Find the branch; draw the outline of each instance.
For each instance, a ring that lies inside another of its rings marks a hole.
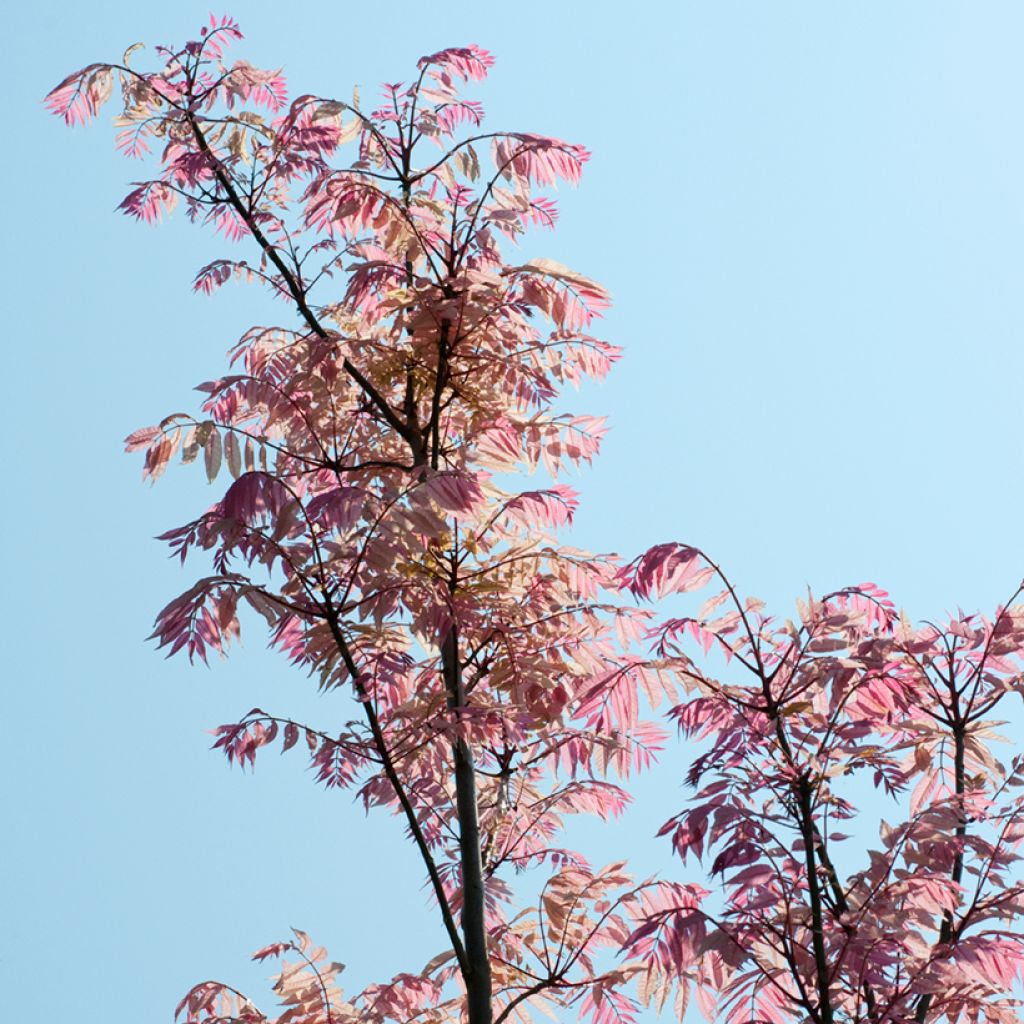
[[[194,113],[187,110],[186,116],[201,151],[209,160],[217,180],[226,193],[229,204],[242,219],[265,255],[279,271],[299,311],[313,332],[326,341],[330,336],[307,303],[304,291],[297,278],[287,266],[276,249],[264,235],[252,212],[243,202],[238,192],[225,172],[223,166],[210,147]],[[342,361],[343,368],[367,395],[393,429],[404,439],[409,440],[407,427],[396,415],[386,400],[346,356]]]
[[[411,833],[423,860],[438,902],[444,924],[461,970],[464,975],[468,969],[466,953],[451,911],[441,878],[411,803],[398,775],[386,743],[377,714],[361,681],[361,677],[349,647],[342,633],[334,610],[330,608],[327,619],[332,635],[353,681],[357,696],[363,708],[386,775],[403,810]]]

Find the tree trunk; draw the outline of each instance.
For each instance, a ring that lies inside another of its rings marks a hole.
[[[466,959],[464,978],[466,986],[469,1024],[492,1024],[491,977],[486,940],[484,883],[473,754],[469,744],[460,737],[455,743],[453,749],[463,891],[461,921]],[[449,708],[456,712],[466,704],[459,658],[457,628],[453,625],[449,630],[442,647],[442,666]]]

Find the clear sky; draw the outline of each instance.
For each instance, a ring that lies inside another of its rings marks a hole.
[[[783,614],[808,584],[819,590],[869,579],[886,586],[915,619],[956,607],[991,609],[1024,574],[1020,393],[1024,356],[1024,62],[1024,6],[1014,1],[698,2],[332,3],[238,1],[230,8],[249,38],[240,53],[259,66],[285,66],[293,93],[342,94],[405,78],[421,53],[475,41],[499,60],[482,95],[493,127],[534,130],[584,143],[595,152],[579,191],[564,195],[560,231],[523,256],[550,256],[606,283],[616,299],[603,333],[627,350],[610,381],[579,396],[579,411],[609,415],[612,430],[602,459],[576,482],[584,497],[573,544],[630,555],[672,538],[701,546]],[[305,682],[266,652],[256,631],[230,662],[204,670],[162,660],[144,640],[155,612],[190,581],[151,539],[210,500],[196,473],[173,469],[155,490],[139,485],[139,461],[119,454],[124,434],[194,403],[190,387],[221,372],[224,350],[268,309],[254,290],[234,287],[209,300],[190,294],[191,274],[224,246],[178,219],[153,231],[112,212],[130,180],[146,175],[114,154],[109,120],[69,133],[38,101],[65,74],[92,61],[115,60],[131,42],[182,42],[206,19],[206,5],[104,3],[19,4],[6,16],[9,90],[4,147],[5,470],[3,599],[6,739],[0,750],[4,831],[0,901],[0,1017],[16,1022],[66,1016],[82,1024],[163,1021],[190,984],[212,976],[263,995],[264,969],[247,965],[248,952],[301,926],[348,964],[351,988],[419,965],[444,944],[396,821],[364,818],[348,797],[317,790],[294,758],[265,758],[253,778],[228,769],[203,732],[258,705],[347,718],[339,696],[317,703]],[[677,751],[617,832],[587,832],[595,861],[637,850],[642,871],[664,860],[648,835],[679,806]]]

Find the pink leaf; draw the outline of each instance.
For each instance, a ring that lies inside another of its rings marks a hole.
[[[466,47],[446,49],[420,59],[416,65],[420,70],[433,66],[441,75],[449,72],[464,81],[473,80],[483,80],[494,63],[492,55],[473,43]]]
[[[452,514],[470,513],[476,510],[484,501],[484,495],[476,478],[461,472],[443,471],[430,476],[424,485],[426,492],[442,509]]]

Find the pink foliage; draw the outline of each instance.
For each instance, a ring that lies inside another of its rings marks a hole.
[[[325,689],[351,698],[342,720],[318,726],[257,708],[215,731],[214,747],[244,769],[274,746],[306,759],[316,782],[398,815],[420,854],[449,945],[427,965],[345,997],[337,982],[342,969],[302,932],[257,951],[255,960],[279,959],[277,1024],[382,1024],[384,1020],[528,1024],[535,1010],[605,1024],[635,1024],[640,1006],[698,1008],[709,1021],[891,1024],[1018,1021],[1024,945],[1014,921],[1024,903],[1019,864],[1024,832],[1024,756],[1003,764],[990,749],[998,705],[1024,688],[1024,608],[1019,604],[914,630],[880,587],[870,582],[799,602],[795,620],[773,620],[696,547],[663,542],[627,563],[564,545],[579,499],[559,477],[596,457],[606,428],[600,418],[559,411],[562,390],[607,375],[620,350],[588,333],[611,303],[603,286],[549,258],[508,264],[501,247],[557,220],[555,201],[537,190],[578,181],[590,154],[581,146],[533,133],[477,132],[484,110],[458,89],[485,78],[494,60],[478,46],[447,48],[420,60],[413,85],[387,85],[379,109],[305,94],[288,103],[283,74],[224,56],[243,35],[232,19],[212,17],[193,42],[157,50],[154,70],[95,63],[61,81],[45,104],[70,125],[86,122],[117,92],[120,150],[158,165],[120,204],[125,214],[155,225],[181,201],[190,220],[246,247],[247,260],[213,259],[197,273],[194,289],[210,294],[233,277],[263,284],[292,311],[291,326],[253,326],[231,351],[232,372],[201,384],[202,407],[129,434],[126,449],[144,453],[143,477],[155,482],[175,457],[198,465],[219,496],[201,513],[161,536],[178,559],[208,558],[213,570],[163,607],[151,635],[168,654],[223,655],[255,618],[273,647]],[[652,765],[667,732],[645,716],[659,704],[696,750],[686,781],[694,792],[661,828],[686,876],[635,884],[621,863],[595,869],[562,842],[568,815],[619,816],[631,800],[624,782]],[[230,985],[196,984],[175,1011],[181,1024],[272,1020]],[[701,606],[659,621],[634,604],[709,588]],[[546,876],[538,901],[519,905],[510,879],[528,867]],[[520,492],[510,480],[540,468],[552,482]]]
[[[756,600],[742,601],[718,567],[695,549],[667,543],[650,550],[623,573],[623,583],[642,596],[691,590],[715,577],[723,587],[694,617],[667,620],[649,633],[660,656],[679,673],[690,697],[670,711],[684,734],[705,743],[687,778],[696,791],[686,807],[662,828],[684,864],[694,858],[724,885],[724,905],[700,898],[678,908],[652,902],[626,947],[630,955],[686,990],[696,984],[698,1003],[710,1021],[827,1021],[1017,1020],[1024,936],[1008,930],[1009,911],[1024,895],[1024,883],[1006,873],[1020,863],[1024,821],[1020,757],[1004,767],[987,749],[989,715],[1008,693],[1020,690],[1024,657],[1024,606],[1000,608],[993,620],[957,615],[943,627],[915,630],[898,618],[887,594],[870,582],[800,603],[798,622],[774,623]],[[857,809],[849,781],[859,776],[876,789],[896,827],[875,816],[879,847],[861,853],[872,808]],[[685,650],[688,641],[729,654],[733,668],[727,683],[708,675]],[[858,842],[835,826],[858,818]],[[859,857],[863,867],[840,870]]]
[[[493,57],[485,50],[473,44],[466,47],[446,49],[420,59],[417,65],[421,70],[432,68],[435,74],[449,73],[465,81],[482,81],[494,63]]]
[[[247,613],[264,620],[272,646],[326,688],[349,692],[355,717],[340,730],[319,728],[258,709],[216,730],[214,748],[248,770],[269,747],[305,754],[315,781],[402,815],[425,862],[435,900],[449,922],[466,907],[463,937],[449,925],[452,952],[421,973],[370,986],[349,1003],[333,985],[337,969],[303,937],[261,948],[255,959],[286,958],[276,988],[284,1007],[277,1023],[392,1019],[457,1020],[469,958],[494,951],[490,997],[505,1017],[524,1023],[528,997],[557,1007],[577,1006],[598,1024],[634,1020],[635,1000],[623,991],[629,973],[597,966],[595,950],[617,951],[635,926],[636,888],[618,864],[598,872],[557,842],[566,815],[616,816],[630,797],[613,779],[649,767],[666,737],[639,709],[662,700],[669,684],[612,639],[642,637],[646,614],[617,604],[618,563],[561,545],[554,532],[572,523],[577,494],[557,479],[544,488],[509,492],[490,474],[544,470],[552,477],[593,460],[605,431],[602,419],[552,409],[562,387],[607,374],[618,349],[584,332],[610,303],[607,292],[592,280],[546,258],[508,266],[495,240],[556,223],[556,204],[535,189],[579,178],[586,150],[542,135],[497,133],[455,142],[439,157],[412,153],[422,139],[436,146],[483,121],[483,107],[457,88],[484,79],[494,60],[476,45],[443,50],[421,59],[415,86],[388,85],[379,110],[305,94],[287,105],[283,75],[223,55],[242,35],[231,19],[212,19],[196,41],[157,53],[163,64],[145,73],[124,65],[93,65],[57,86],[47,104],[72,124],[92,117],[118,81],[124,104],[119,148],[138,158],[161,146],[154,180],[138,183],[120,208],[141,221],[155,223],[182,201],[190,219],[249,247],[250,260],[215,259],[199,270],[193,287],[209,295],[232,278],[264,284],[298,313],[299,328],[253,327],[232,351],[237,372],[206,382],[201,415],[175,414],[126,438],[127,450],[145,452],[144,476],[156,480],[178,453],[215,484],[228,476],[218,499],[193,520],[162,535],[181,561],[205,553],[214,569],[159,612],[153,636],[166,651],[200,659],[227,652]],[[208,981],[193,988],[177,1010],[181,1021],[268,1020],[231,987]],[[478,867],[457,841],[460,812],[454,789],[468,781],[455,756],[470,758],[480,834]],[[512,909],[508,875],[532,866],[552,873],[537,919]],[[556,955],[543,934],[553,928],[568,929]],[[501,968],[501,961],[530,964],[531,975]],[[490,140],[492,167],[474,146]]]

